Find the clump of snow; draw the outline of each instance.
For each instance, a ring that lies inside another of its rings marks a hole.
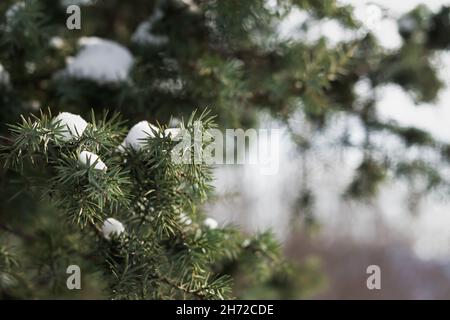
[[[355,7],[354,13],[356,18],[360,20],[365,27],[370,30],[375,29],[379,27],[378,23],[384,18],[383,10],[379,5],[371,3],[366,4],[361,4]]]
[[[169,40],[167,36],[158,35],[152,34],[152,29],[155,23],[161,19],[163,15],[161,10],[157,9],[159,10],[154,11],[156,12],[145,21],[139,24],[136,30],[132,36],[132,41],[139,44],[148,44],[157,46],[166,44]]]
[[[92,166],[97,170],[107,170],[107,166],[104,163],[99,157],[99,156],[91,152],[87,151],[82,151],[79,155],[79,161],[83,164],[87,165]]]
[[[218,222],[214,219],[209,217],[204,220],[204,224],[207,228],[212,229],[217,229],[218,225]]]
[[[302,25],[306,22],[308,18],[308,14],[304,11],[297,8],[294,8],[282,19],[277,27],[279,37],[284,40],[292,39],[296,39],[298,36]]]
[[[357,20],[359,20],[365,28],[373,34],[382,46],[388,49],[398,49],[402,44],[402,39],[399,33],[398,26],[396,20],[378,4],[372,3],[361,3],[356,4],[354,13]]]
[[[158,129],[157,127],[151,124],[147,121],[141,121],[132,127],[126,137],[123,143],[119,147],[119,151],[123,151],[125,147],[130,147],[135,150],[140,150],[145,143],[145,140],[149,138],[155,137],[154,132],[152,131],[157,131]]]
[[[62,140],[66,142],[73,138],[77,138],[81,136],[86,128],[88,124],[81,116],[77,115],[67,112],[63,112],[53,119],[53,124],[59,122],[59,125],[65,128],[67,130],[62,131]]]
[[[131,68],[133,63],[133,57],[128,49],[116,42],[95,37],[83,37],[79,39],[79,44],[82,48],[78,54],[73,59],[69,59],[67,67],[62,74],[70,77],[94,80],[101,83],[106,82],[119,82],[127,80]]]
[[[122,223],[117,220],[113,218],[109,218],[104,221],[104,222],[102,226],[101,231],[106,240],[110,240],[113,235],[119,236],[120,235],[125,231],[125,229]]]
[[[353,88],[354,93],[355,93],[360,101],[363,102],[367,101],[372,98],[372,86],[370,80],[371,79],[365,78],[358,80],[355,84]]]
[[[65,42],[64,41],[61,37],[55,36],[51,38],[50,39],[49,43],[52,48],[59,49],[63,48]]]

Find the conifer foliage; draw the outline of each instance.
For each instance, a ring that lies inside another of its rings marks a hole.
[[[206,218],[199,207],[211,191],[211,175],[209,167],[194,162],[174,164],[171,157],[171,150],[177,142],[162,126],[147,126],[153,131],[145,132],[146,136],[125,147],[118,148],[126,137],[123,123],[117,115],[96,119],[94,115],[88,124],[81,117],[66,113],[53,117],[48,113],[43,113],[38,117],[22,118],[22,122],[11,126],[10,142],[1,149],[5,166],[14,170],[28,180],[27,185],[43,203],[48,203],[57,210],[58,217],[51,220],[53,228],[60,229],[60,238],[56,239],[51,234],[49,241],[64,241],[53,244],[60,252],[53,259],[71,261],[75,264],[91,264],[96,271],[101,271],[110,297],[117,299],[153,299],[172,298],[195,299],[223,299],[231,297],[231,277],[223,271],[223,266],[237,260],[240,255],[253,255],[255,262],[267,263],[266,258],[275,262],[278,248],[271,243],[271,237],[257,237],[253,240],[247,239],[247,246],[243,245],[245,238],[234,227],[220,226],[211,218]],[[17,273],[16,262],[5,250],[2,254],[2,275],[7,277],[11,282],[28,279],[28,275]],[[201,123],[203,133],[215,125],[208,111],[197,116],[195,114],[178,128],[193,133],[195,123]],[[38,237],[23,236],[24,241],[43,241]],[[57,267],[53,265],[49,272],[62,272]],[[45,245],[32,242],[31,247]],[[140,149],[132,148],[136,143],[140,145]]]

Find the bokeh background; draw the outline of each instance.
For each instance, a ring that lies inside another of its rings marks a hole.
[[[366,201],[343,200],[342,196],[354,177],[363,156],[363,151],[333,148],[333,143],[342,135],[349,134],[352,140],[362,139],[364,130],[357,121],[339,120],[315,138],[317,144],[312,154],[306,158],[289,135],[289,129],[270,118],[268,124],[286,131],[281,145],[280,172],[275,177],[262,175],[254,165],[241,168],[221,168],[218,172],[217,188],[223,195],[236,193],[241,196],[232,200],[226,198],[213,206],[211,211],[222,221],[236,221],[249,230],[260,230],[268,227],[273,228],[285,244],[287,256],[303,261],[315,257],[324,272],[324,282],[319,289],[308,297],[332,299],[448,299],[450,295],[449,277],[450,235],[450,222],[448,196],[440,192],[424,193],[410,181],[400,181],[396,179],[383,183],[375,196]],[[434,102],[419,103],[398,85],[384,85],[378,90],[375,108],[381,119],[424,130],[438,139],[448,142],[450,135],[448,123],[450,116],[448,105],[450,100],[449,82],[450,54],[446,51],[441,51],[432,58],[439,77],[445,84]],[[381,46],[389,50],[397,50],[404,45],[396,20],[420,5],[425,5],[436,13],[449,1],[338,1],[355,7],[354,16],[373,34]],[[320,22],[307,32],[297,32],[307,16],[301,12],[294,12],[284,20],[279,33],[283,36],[301,41],[325,37],[330,45],[356,37],[333,21]],[[382,290],[368,290],[366,286],[366,267],[372,264],[380,265],[382,272]],[[313,190],[315,196],[313,208],[304,209],[298,203],[298,195],[309,188]],[[399,150],[399,143],[395,138],[382,136],[379,142],[393,157]],[[370,94],[366,83],[363,79],[355,85],[355,92],[363,98]],[[311,134],[300,117],[292,121],[297,130]],[[301,229],[292,228],[293,214]],[[312,222],[310,217],[315,227],[302,228]],[[309,181],[305,185],[305,175]]]

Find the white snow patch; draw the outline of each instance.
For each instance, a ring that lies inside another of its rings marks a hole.
[[[101,229],[102,233],[105,238],[105,239],[110,240],[113,235],[119,236],[120,235],[125,231],[125,228],[123,224],[117,220],[113,218],[109,218],[104,221],[104,222]]]
[[[83,164],[91,166],[94,166],[94,169],[99,170],[107,170],[107,166],[104,163],[99,157],[99,156],[91,152],[87,151],[82,151],[79,155],[79,161]]]
[[[117,82],[126,81],[133,63],[133,57],[128,49],[116,42],[95,37],[83,37],[78,41],[81,48],[80,52],[73,58],[67,60],[68,64],[62,75],[77,78],[81,78],[93,80],[101,83],[108,82]]]
[[[59,125],[66,128],[66,130],[62,131],[62,141],[68,141],[73,138],[77,138],[81,136],[86,128],[88,124],[81,116],[77,115],[67,112],[63,112],[53,119],[53,124],[59,121]]]
[[[145,140],[155,136],[153,130],[158,130],[158,128],[147,121],[141,121],[135,125],[131,128],[123,143],[119,147],[119,151],[123,151],[125,147],[130,147],[135,150],[140,150],[145,143]]]
[[[212,229],[217,229],[218,225],[218,222],[214,219],[209,217],[204,220],[204,225],[208,228],[214,230]]]

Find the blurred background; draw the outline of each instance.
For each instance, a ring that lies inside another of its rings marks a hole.
[[[7,123],[18,121],[19,115],[51,108],[52,112],[67,111],[87,116],[92,108],[98,113],[105,109],[120,111],[130,126],[141,120],[174,124],[196,109],[212,108],[220,128],[276,128],[281,130],[279,161],[280,168],[276,175],[263,175],[258,165],[224,165],[215,167],[216,195],[204,209],[222,224],[234,224],[249,232],[272,229],[282,244],[286,257],[296,265],[295,284],[275,277],[250,289],[244,280],[236,283],[236,294],[242,298],[411,299],[450,299],[450,176],[449,172],[450,148],[450,77],[450,1],[281,0],[231,1],[212,0],[130,1],[109,0],[13,1],[5,0],[0,2],[0,131],[5,132]],[[6,178],[2,177],[0,221],[29,216],[40,209],[30,208],[27,195],[5,185]],[[72,4],[80,5],[82,15],[80,30],[68,30],[66,7]],[[368,290],[366,268],[373,264],[381,267],[381,290]]]
[[[447,191],[426,186],[430,181],[384,179],[372,197],[362,199],[348,198],[346,194],[358,174],[365,155],[364,150],[339,146],[342,138],[359,143],[364,139],[365,129],[358,119],[340,115],[324,130],[317,134],[299,113],[287,125],[265,118],[263,127],[281,128],[285,134],[281,144],[280,171],[276,177],[262,175],[255,166],[249,165],[243,168],[219,168],[218,173],[217,189],[224,197],[210,209],[219,220],[236,222],[252,231],[271,227],[285,244],[287,255],[302,262],[315,257],[324,273],[324,285],[309,298],[355,299],[450,299],[449,273],[450,241],[450,217]],[[450,56],[447,50],[438,50],[429,61],[442,83],[442,88],[431,101],[418,101],[398,83],[379,85],[374,94],[369,80],[362,78],[352,88],[359,99],[368,99],[373,93],[375,113],[383,121],[406,127],[419,129],[448,144],[450,135],[448,123],[450,116],[448,104],[450,100],[449,81]],[[401,33],[406,26],[408,13],[417,14],[426,7],[436,13],[449,1],[396,1],[338,1],[338,3],[352,5],[354,17],[371,33],[384,50],[406,50],[405,38]],[[324,36],[329,46],[359,37],[331,21],[321,21],[305,32],[301,27],[307,17],[302,11],[294,11],[285,18],[280,29],[280,35],[298,41],[314,41]],[[420,150],[415,148],[404,149],[398,138],[382,133],[373,140],[385,153],[382,157],[403,158],[410,152],[410,159],[421,158]],[[372,264],[380,265],[382,272],[382,290],[368,290],[366,286],[366,267]],[[298,143],[292,138],[290,130],[296,130],[313,141],[314,147],[308,147],[307,156],[304,149],[298,150]],[[446,171],[445,165],[434,165],[439,156],[427,154],[424,161],[435,169]],[[406,81],[412,81],[412,74],[405,74]],[[240,195],[231,199],[225,196],[232,193]],[[413,57],[411,63],[418,63]],[[367,179],[375,179],[369,175]]]

